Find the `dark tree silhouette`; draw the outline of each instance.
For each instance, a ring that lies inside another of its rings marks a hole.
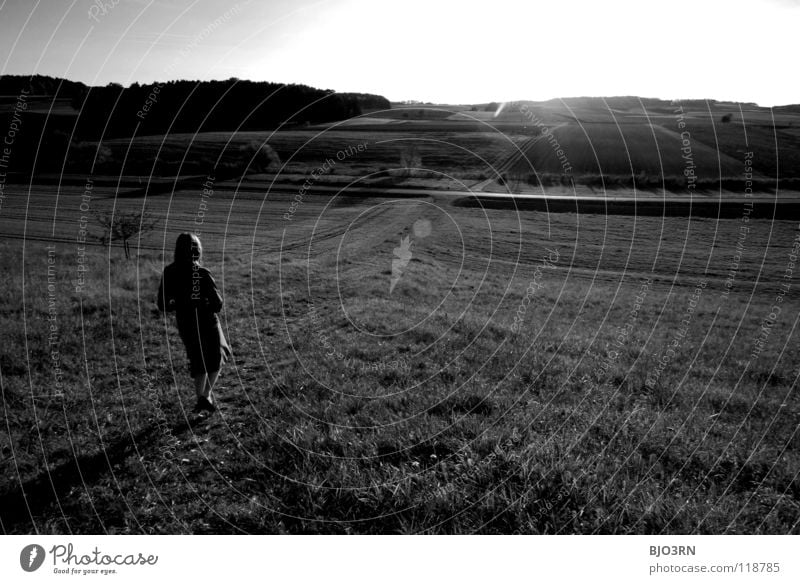
[[[130,259],[130,239],[136,236],[150,231],[154,229],[158,221],[147,208],[140,211],[116,212],[103,209],[99,209],[94,212],[95,217],[103,232],[97,239],[104,245],[109,245],[114,241],[121,241],[123,246],[126,259]]]
[[[127,88],[115,83],[102,87],[93,87],[62,79],[35,75],[31,76],[0,76],[0,96],[5,96],[6,106],[0,113],[0,125],[9,126],[14,115],[24,116],[24,130],[18,134],[9,168],[13,172],[28,176],[41,172],[75,171],[84,172],[87,160],[97,168],[112,162],[107,150],[97,149],[97,161],[90,155],[91,143],[122,137],[215,131],[254,131],[338,121],[359,115],[365,110],[390,109],[392,104],[382,96],[357,93],[341,93],[302,85],[244,81],[233,78],[223,81],[172,81],[147,85],[133,84]],[[23,93],[27,99],[41,104],[38,109],[27,108],[17,115],[9,109],[8,100]],[[49,115],[41,105],[50,102],[58,107],[59,115]]]

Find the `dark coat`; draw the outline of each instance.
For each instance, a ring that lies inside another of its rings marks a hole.
[[[224,304],[213,278],[208,270],[195,263],[187,264],[172,263],[165,268],[159,288],[157,300],[159,311],[175,312],[177,327],[186,349],[192,376],[219,371],[223,355],[229,356],[230,350],[222,334],[217,315]]]

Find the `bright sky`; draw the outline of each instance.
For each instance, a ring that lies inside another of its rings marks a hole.
[[[800,22],[800,0],[681,0],[654,2],[627,0],[401,0],[0,0],[0,73],[55,75],[96,85],[176,79],[248,79],[303,84],[339,90],[379,93],[393,100],[413,99],[443,103],[463,103],[582,96],[634,95],[666,98],[707,98],[753,102],[768,106],[800,102],[800,86],[795,79],[796,37]]]

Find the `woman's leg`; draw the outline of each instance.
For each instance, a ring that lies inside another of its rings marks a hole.
[[[199,399],[207,395],[204,393],[208,378],[208,374],[202,373],[193,377],[194,385],[196,396]]]
[[[204,397],[210,401],[211,401],[211,392],[215,384],[221,370],[218,370],[213,372],[209,372],[206,379],[204,389]]]

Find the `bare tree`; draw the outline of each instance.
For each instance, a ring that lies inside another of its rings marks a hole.
[[[130,259],[130,239],[140,234],[146,233],[154,229],[159,220],[145,207],[140,211],[111,211],[104,209],[99,209],[94,212],[95,217],[103,232],[98,238],[104,245],[109,245],[115,241],[121,241],[126,259]]]

